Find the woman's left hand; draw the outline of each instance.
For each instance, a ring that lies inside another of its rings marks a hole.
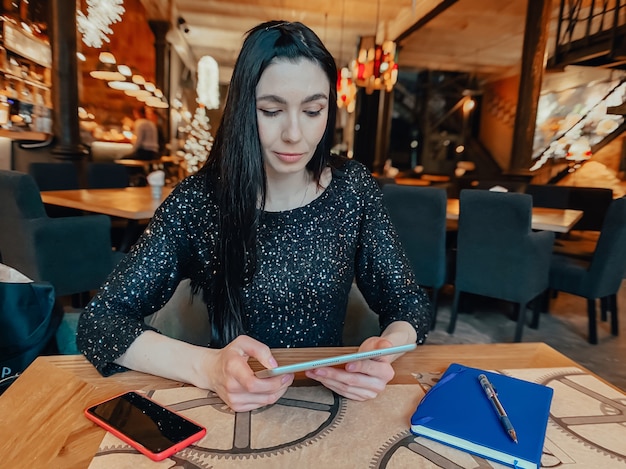
[[[387,383],[394,377],[395,373],[391,363],[397,355],[389,355],[371,359],[363,360],[347,363],[344,368],[323,367],[307,371],[306,376],[311,379],[315,380],[331,390],[347,398],[362,401],[374,398],[385,389]],[[384,348],[394,345],[391,341],[381,337],[370,337],[361,344],[358,351],[361,352]]]

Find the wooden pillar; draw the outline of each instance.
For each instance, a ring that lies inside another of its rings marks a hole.
[[[78,92],[78,71],[76,54],[77,50],[76,6],[75,0],[51,0],[50,37],[52,56],[52,91],[53,113],[53,132],[56,138],[56,143],[51,151],[56,158],[74,160],[80,160],[87,154],[87,150],[81,142],[80,137],[78,110],[79,97]]]
[[[528,0],[523,48],[519,90],[513,137],[513,145],[509,169],[513,171],[530,169],[538,104],[544,69],[544,57],[547,40],[552,0]]]

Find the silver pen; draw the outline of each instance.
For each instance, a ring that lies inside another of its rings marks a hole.
[[[498,397],[492,384],[484,374],[479,374],[478,379],[489,400],[491,401],[502,425],[507,433],[515,443],[518,443],[517,436],[515,431],[509,419],[507,414]]]

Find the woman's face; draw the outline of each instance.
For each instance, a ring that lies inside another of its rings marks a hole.
[[[317,146],[325,132],[328,116],[330,83],[324,71],[312,61],[302,59],[295,62],[278,60],[267,67],[262,74],[256,89],[257,122],[267,175],[290,174],[303,171],[313,156]]]

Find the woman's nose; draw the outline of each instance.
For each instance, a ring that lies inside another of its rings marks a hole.
[[[302,135],[301,124],[297,116],[289,116],[284,128],[282,136],[285,141],[293,142],[301,140]]]

